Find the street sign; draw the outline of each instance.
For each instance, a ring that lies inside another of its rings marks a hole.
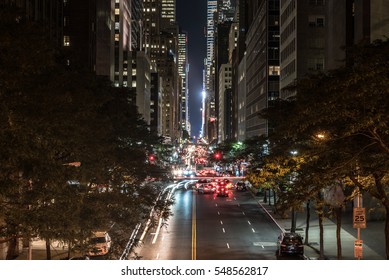
[[[362,258],[363,244],[363,240],[358,239],[354,241],[354,257],[360,259]]]
[[[356,228],[366,228],[366,217],[365,208],[361,207],[354,207],[353,210],[353,227]]]

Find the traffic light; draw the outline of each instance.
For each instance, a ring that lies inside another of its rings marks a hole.
[[[154,162],[155,161],[155,157],[152,153],[150,156],[149,154],[149,160],[150,162]]]
[[[221,158],[221,154],[219,153],[217,153],[214,155],[216,160],[220,160]]]

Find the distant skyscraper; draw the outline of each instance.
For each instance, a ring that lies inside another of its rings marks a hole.
[[[174,141],[179,137],[180,124],[179,121],[180,117],[179,110],[179,96],[180,94],[178,74],[178,27],[175,22],[175,0],[143,0],[144,34],[144,44],[146,53],[148,53],[151,59],[151,62],[156,64],[158,73],[162,79],[160,85],[162,99],[161,114],[162,118],[160,127],[163,135],[169,137]]]
[[[232,69],[230,64],[222,64],[219,71],[219,77],[218,82],[219,80],[218,95],[219,106],[218,115],[218,143],[222,142],[229,138],[231,134],[229,130],[231,127],[231,102],[230,96],[231,98],[232,80]]]
[[[176,22],[176,0],[162,0],[162,5],[161,16],[162,20],[164,20],[166,19],[171,22]]]
[[[204,61],[204,85],[203,94],[205,94],[204,107],[201,113],[204,115],[203,119],[202,136],[208,138],[209,141],[212,141],[214,137],[216,140],[217,134],[216,121],[215,92],[215,67],[214,63],[215,53],[215,31],[217,20],[218,5],[218,1],[214,1],[208,0],[207,5],[207,15],[206,38],[206,57]],[[208,120],[212,119],[212,124],[208,124]]]
[[[131,0],[124,0],[122,1],[115,1],[114,16],[114,69],[111,73],[111,79],[116,87],[123,86],[128,87],[131,82],[131,73],[129,76],[129,72],[131,69],[131,54],[133,43],[132,45],[131,28],[132,24],[131,9]]]
[[[208,95],[214,90],[213,85],[211,80],[214,74],[213,65],[213,61],[215,53],[214,50],[214,44],[215,22],[215,18],[217,11],[217,1],[208,0],[207,9],[207,15],[206,38],[206,48],[207,48],[205,64],[205,89]]]
[[[180,32],[178,39],[178,72],[181,78],[182,82],[181,99],[180,97],[181,102],[180,106],[181,110],[181,123],[182,129],[187,130],[190,135],[189,126],[189,109],[188,102],[189,98],[188,79],[189,68],[188,59],[188,36],[186,32]]]

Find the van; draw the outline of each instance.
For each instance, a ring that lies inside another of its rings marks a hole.
[[[111,242],[112,244],[111,238],[107,232],[99,231],[98,232],[94,232],[89,242],[90,244],[90,248],[88,252],[87,253],[88,256],[101,256],[105,255],[110,251],[111,247]]]

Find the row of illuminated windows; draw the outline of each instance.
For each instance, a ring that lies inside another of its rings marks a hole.
[[[156,12],[156,8],[144,8],[143,11],[146,12]]]

